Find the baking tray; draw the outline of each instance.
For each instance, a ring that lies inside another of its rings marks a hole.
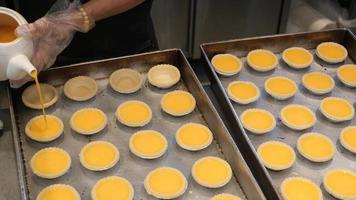
[[[126,178],[133,184],[135,191],[135,199],[156,199],[147,194],[143,186],[143,181],[148,172],[155,168],[162,166],[172,166],[182,171],[188,180],[188,188],[184,195],[177,199],[208,199],[215,194],[227,192],[236,194],[245,199],[265,199],[263,194],[230,135],[227,131],[183,54],[179,49],[169,50],[124,57],[84,63],[52,69],[42,72],[39,77],[40,82],[54,85],[59,93],[59,101],[53,106],[46,110],[48,114],[54,114],[62,119],[65,126],[64,133],[61,137],[50,143],[40,143],[33,141],[25,136],[24,127],[31,118],[40,114],[42,112],[26,108],[23,104],[20,97],[23,89],[12,91],[13,106],[18,130],[19,140],[14,141],[21,146],[19,154],[23,159],[19,166],[24,166],[26,192],[25,199],[34,199],[41,189],[51,184],[60,183],[70,184],[76,188],[83,199],[90,199],[90,191],[92,187],[99,179],[111,175],[118,175]],[[146,80],[142,89],[136,93],[128,95],[119,94],[113,91],[108,84],[108,77],[114,71],[120,68],[129,67],[138,71],[146,77],[149,68],[154,65],[163,63],[173,64],[179,68],[182,77],[179,83],[170,89],[162,90],[149,85]],[[218,189],[209,189],[199,186],[192,178],[190,174],[191,166],[197,159],[209,155],[223,157],[231,164],[235,177],[225,186]],[[61,177],[51,180],[42,179],[33,174],[29,167],[29,161],[36,151],[49,146],[56,146],[66,149],[72,158],[72,166],[68,173]],[[96,140],[104,140],[112,142],[120,150],[120,162],[111,169],[101,172],[93,172],[83,168],[79,163],[78,155],[82,147],[89,142]],[[135,132],[144,129],[153,129],[161,132],[166,136],[169,145],[167,153],[160,158],[153,160],[145,160],[137,157],[130,153],[128,146],[129,137]],[[175,132],[183,123],[194,122],[205,124],[210,128],[214,135],[214,142],[207,149],[194,153],[181,149],[176,145],[174,137]],[[97,134],[90,136],[79,135],[70,129],[69,124],[70,116],[77,110],[86,107],[98,107],[108,115],[108,125],[104,130]],[[125,101],[134,99],[143,101],[150,105],[153,112],[152,122],[141,128],[133,128],[127,127],[117,122],[114,112],[119,104]],[[177,89],[189,90],[196,99],[197,107],[194,112],[186,116],[176,118],[161,111],[159,102],[164,93]],[[63,85],[68,79],[81,75],[86,75],[95,78],[98,85],[98,93],[93,99],[80,103],[69,100],[63,94]]]
[[[344,63],[335,64],[327,64],[314,56],[314,61],[308,69],[296,70],[289,67],[281,60],[281,52],[288,47],[297,46],[304,47],[314,55],[316,46],[322,42],[331,41],[343,44],[348,51],[349,55],[345,63],[354,63],[356,56],[356,41],[354,36],[349,30],[343,29],[337,29],[327,31],[307,33],[277,35],[234,40],[213,43],[209,43],[201,45],[202,57],[205,58],[207,73],[210,81],[226,120],[225,121],[233,137],[264,193],[268,199],[281,199],[279,192],[280,183],[287,177],[294,176],[300,176],[308,178],[320,185],[325,199],[335,199],[328,194],[322,186],[322,176],[328,170],[336,168],[343,168],[356,171],[356,159],[355,155],[343,148],[338,140],[339,133],[343,127],[356,124],[355,118],[350,121],[341,123],[333,123],[328,120],[317,110],[321,99],[330,96],[335,96],[344,98],[354,105],[356,101],[356,90],[345,86],[336,78],[336,68]],[[332,161],[321,163],[314,163],[303,158],[297,151],[295,147],[297,138],[302,134],[310,131],[319,132],[329,137],[336,146],[336,152]],[[259,160],[255,151],[260,144],[269,140],[276,140],[284,142],[292,146],[296,152],[297,158],[293,167],[279,172],[265,169]],[[296,103],[306,105],[315,112],[318,120],[314,127],[303,131],[294,131],[284,126],[278,118],[278,115],[281,108],[292,103]],[[262,135],[254,135],[243,129],[238,117],[244,110],[255,107],[270,110],[277,120],[277,126],[272,132]],[[248,80],[254,82],[259,88],[261,92],[261,96],[257,102],[247,105],[239,105],[230,101],[225,90],[230,82],[235,80]],[[269,96],[264,90],[263,85],[265,80],[275,75],[280,75],[285,76],[295,81],[298,85],[299,90],[293,98],[283,101],[276,100]],[[307,91],[301,84],[301,78],[303,74],[312,71],[322,71],[330,75],[334,78],[336,84],[334,90],[329,94],[319,96],[313,95]],[[270,72],[261,73],[253,70],[247,66],[246,59],[247,54],[250,50],[261,48],[270,50],[276,54],[279,60],[278,68]],[[216,74],[210,62],[213,56],[220,53],[230,53],[240,57],[243,63],[243,68],[239,74],[231,77],[223,77]]]

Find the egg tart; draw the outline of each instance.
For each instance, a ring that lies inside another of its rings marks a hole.
[[[291,167],[294,163],[296,158],[294,150],[288,145],[282,142],[276,141],[268,141],[264,143],[263,143],[258,147],[257,152],[258,155],[264,165],[269,169],[273,170],[277,170],[277,171],[286,169]]]
[[[195,109],[196,103],[195,98],[188,92],[181,90],[174,90],[176,91],[169,92],[165,94],[162,98],[160,103],[163,110],[164,111],[169,114],[175,116],[182,116],[186,115],[190,113]]]
[[[351,120],[354,116],[354,107],[346,100],[342,98],[334,97],[327,97],[322,100],[319,107],[320,110],[323,115],[330,120],[335,122],[339,122]]]
[[[210,188],[219,188],[224,186],[229,182],[232,177],[232,171],[230,165],[224,160],[218,157],[211,156],[207,156],[202,158],[198,160],[193,164],[192,171],[192,175],[194,180],[199,184],[205,187]]]
[[[143,130],[135,133],[130,137],[129,144],[130,151],[137,156],[146,159],[154,159],[160,157],[166,152],[168,145],[168,144],[166,139],[160,132],[152,130]]]
[[[141,101],[134,100],[130,100],[123,103],[119,105],[116,111],[116,116],[118,120],[118,121],[127,126],[134,127],[140,127],[144,126],[150,122],[152,118],[152,111],[150,107],[145,103]]]
[[[107,118],[104,112],[99,109],[95,108],[85,108],[77,111],[71,116],[70,123],[71,128],[78,133],[85,135],[91,135],[99,132],[104,129],[107,124]]]
[[[150,69],[147,76],[148,76],[148,80],[150,84],[155,86],[159,88],[167,88],[171,87],[177,83],[180,79],[181,75],[180,76],[180,72],[177,67],[174,66],[169,64],[159,64],[161,65],[156,65],[151,68]]]
[[[277,67],[278,61],[278,60],[275,54],[272,52],[268,50],[260,49],[255,49],[257,50],[250,51],[247,56],[247,62],[250,67],[257,71],[264,72],[269,71]]]
[[[25,89],[22,94],[22,101],[24,104],[26,106],[33,109],[42,109],[38,93],[37,92],[36,85],[34,84]],[[41,83],[40,86],[43,98],[44,108],[47,108],[53,105],[57,102],[58,98],[58,94],[56,88],[49,84]]]
[[[323,196],[320,187],[318,186],[312,181],[308,179],[300,177],[291,177],[284,179],[284,180],[281,185],[280,189],[283,199],[288,200],[322,200]]]
[[[349,199],[351,200],[356,199],[356,174],[353,172],[348,170],[342,169],[334,169],[329,171],[324,175],[323,180],[323,185],[326,191],[333,196],[339,199]]]
[[[81,199],[79,194],[76,190],[76,189],[69,185],[63,184],[53,184],[41,190],[36,199],[37,200],[65,200],[79,200]]]
[[[298,139],[297,144],[297,148],[300,154],[307,159],[314,162],[324,162],[332,159],[335,153],[335,148],[333,142],[327,137],[321,134],[317,133],[308,133],[301,135]]]
[[[347,65],[343,65],[337,69],[337,76],[340,81],[347,86],[352,87],[356,87],[356,65],[352,64],[345,64]]]
[[[50,148],[45,148],[40,150],[34,154],[30,161],[30,166],[34,174],[35,174],[40,177],[48,179],[51,179],[59,177],[66,173],[69,169],[71,165],[71,159],[70,155],[64,150],[59,148],[52,147],[48,147]]]
[[[307,50],[305,48],[299,47],[290,47],[292,48],[285,49],[282,54],[282,58],[285,63],[286,63],[291,67],[297,69],[302,69],[307,67],[310,66],[313,61],[313,57],[311,53]]]
[[[161,167],[151,171],[146,177],[144,181],[144,186],[148,194],[160,199],[173,199],[178,197],[182,195],[186,191],[188,184],[186,179],[184,175],[178,170],[174,168],[168,167]]]
[[[91,191],[91,194],[92,200],[132,200],[134,196],[134,189],[131,183],[126,179],[121,177],[115,176],[109,176],[99,180],[94,186]]]
[[[345,148],[350,151],[354,153],[356,153],[356,126],[347,126],[349,127],[345,127],[341,132],[339,138],[340,142],[344,148]]]
[[[228,85],[227,90],[228,95],[230,98],[232,100],[237,103],[245,105],[256,101],[260,96],[260,92],[258,87],[253,83],[248,81],[233,81]]]
[[[36,141],[41,142],[47,142],[52,141],[59,137],[63,132],[64,126],[62,120],[57,117],[53,115],[46,115],[46,122],[43,115],[40,115],[33,118],[26,124],[25,131],[26,135],[30,138]],[[46,123],[47,120],[47,125]]]
[[[234,195],[227,193],[223,193],[216,195],[209,200],[241,200],[241,198],[235,195]]]
[[[268,111],[267,110],[254,108],[255,109],[248,109],[243,112],[240,116],[240,119],[244,128],[245,128],[251,132],[257,134],[263,134],[272,131],[276,125],[276,122],[274,116]]]
[[[137,91],[141,88],[143,83],[143,79],[142,75],[138,72],[132,69],[127,68],[123,68],[118,70],[117,70],[110,75],[109,80],[110,85],[113,90],[120,93],[127,94],[133,93]]]
[[[297,130],[302,130],[307,129],[313,126],[316,122],[316,117],[314,112],[307,107],[302,105],[296,104],[291,104],[282,108],[280,112],[280,118],[283,124],[292,129]]]
[[[68,80],[64,85],[64,93],[66,97],[72,100],[77,101],[84,101],[88,100],[92,98],[96,95],[97,91],[98,90],[96,81],[92,78],[87,76],[78,76]]]
[[[95,141],[87,144],[82,148],[79,155],[80,163],[86,168],[93,171],[101,171],[106,170],[111,168],[119,161],[120,155],[120,154],[117,148],[112,144],[108,142],[104,141]]]
[[[236,74],[240,72],[242,68],[242,63],[240,59],[235,56],[231,54],[217,54],[212,58],[211,62],[214,69],[218,74],[225,76],[231,76]]]
[[[333,78],[326,74],[321,72],[311,72],[304,75],[303,75],[302,79],[302,83],[305,88],[312,93],[317,94],[315,95],[320,95],[328,93],[332,91],[335,85]]]
[[[175,138],[178,145],[182,148],[191,151],[196,151],[201,150],[207,147],[212,143],[213,139],[213,135],[209,128],[201,124],[195,123],[187,123],[180,127],[177,131],[175,135]]]
[[[326,62],[331,63],[336,63],[343,62],[347,57],[348,53],[344,46],[334,42],[324,42],[320,44],[319,44],[316,49],[316,54],[318,57]]]
[[[272,77],[266,80],[264,84],[265,91],[274,98],[280,100],[284,100],[294,96],[298,89],[296,83],[292,80],[282,76],[274,76],[276,77]]]

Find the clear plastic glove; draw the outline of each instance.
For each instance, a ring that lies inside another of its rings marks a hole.
[[[53,65],[57,57],[70,43],[76,31],[83,32],[88,32],[94,25],[94,20],[86,13],[80,10],[81,9],[81,4],[79,0],[69,2],[69,0],[57,0],[57,1],[48,12],[45,16],[32,23],[19,26],[16,30],[17,37],[24,37],[33,41],[34,47],[34,53],[30,61],[39,72],[48,68]],[[17,88],[21,86],[32,79],[28,76],[18,81],[10,81],[11,87]]]

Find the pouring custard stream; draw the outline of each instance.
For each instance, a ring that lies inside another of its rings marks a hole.
[[[43,97],[40,85],[38,79],[37,74],[37,70],[36,72],[35,70],[31,72],[31,76],[35,81],[36,87],[38,94],[42,110],[43,115],[44,117],[44,121],[47,129],[47,121],[46,114],[45,110],[44,105]]]

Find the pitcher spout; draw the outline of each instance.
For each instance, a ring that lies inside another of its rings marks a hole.
[[[29,60],[28,57],[22,54],[20,54],[15,56],[10,59],[8,64],[7,71],[6,75],[9,80],[19,80],[23,78],[27,75],[31,75],[33,72],[37,72],[36,68],[35,68]]]

